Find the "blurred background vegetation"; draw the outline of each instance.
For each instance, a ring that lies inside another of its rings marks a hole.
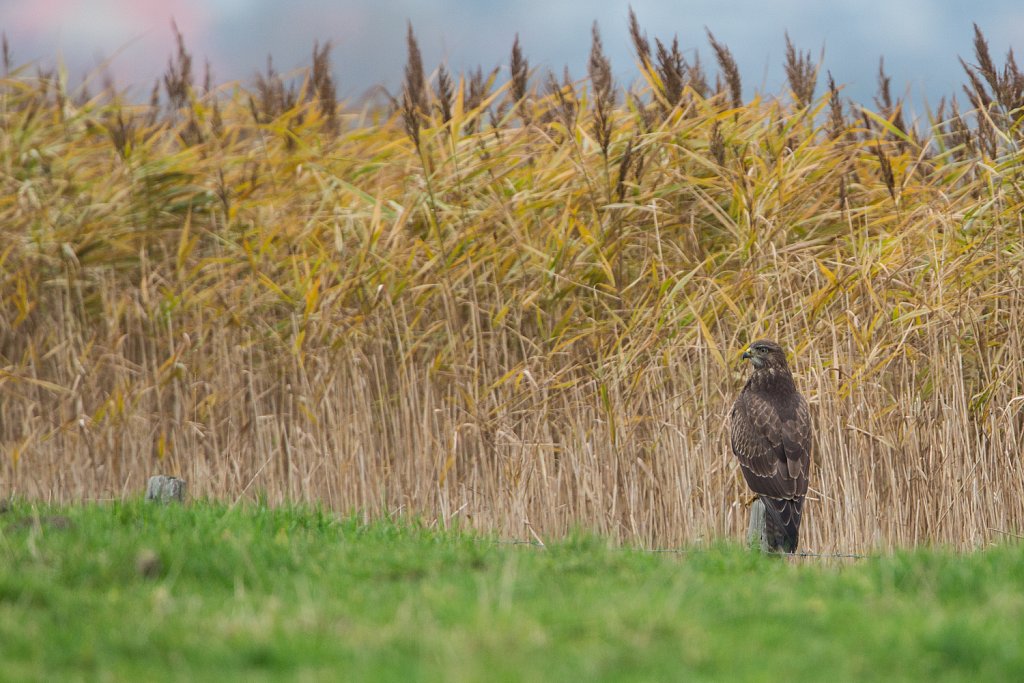
[[[269,66],[252,84],[217,84],[198,76],[183,36],[148,104],[128,101],[109,78],[96,93],[69,86],[66,74],[13,63],[5,40],[0,100],[0,474],[5,493],[58,502],[135,496],[155,471],[186,477],[194,494],[228,500],[311,501],[375,516],[410,511],[522,538],[582,526],[627,542],[663,546],[738,534],[746,522],[744,484],[729,452],[726,415],[744,376],[737,358],[747,342],[766,335],[782,342],[813,409],[817,440],[804,540],[807,549],[852,551],[928,542],[973,547],[1020,529],[1024,520],[1024,342],[1021,162],[1024,78],[1010,54],[1000,66],[977,28],[962,92],[941,100],[924,119],[910,122],[881,65],[875,103],[853,103],[809,55],[786,40],[787,92],[743,101],[740,73],[727,46],[708,34],[714,65],[686,60],[677,40],[650,38],[632,16],[630,30],[643,81],[616,84],[596,24],[586,77],[534,70],[516,40],[505,72],[427,70],[410,26],[402,91],[358,102],[337,101],[327,45],[314,45],[308,71],[283,76]]]

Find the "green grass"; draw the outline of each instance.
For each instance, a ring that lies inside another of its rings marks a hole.
[[[956,680],[1024,679],[1024,646],[1017,626],[1024,616],[1024,549],[1010,545],[968,555],[923,551],[867,559],[842,567],[768,559],[729,544],[677,554],[618,549],[585,535],[538,548],[502,544],[457,531],[439,531],[414,522],[365,524],[303,509],[229,508],[204,504],[168,508],[132,503],[41,510],[18,502],[0,517],[0,636],[5,680],[265,680],[269,679],[426,680],[759,680],[778,676],[793,680],[876,680],[880,678]]]

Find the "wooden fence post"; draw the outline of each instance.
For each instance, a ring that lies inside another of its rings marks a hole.
[[[145,498],[146,501],[154,501],[163,503],[174,502],[183,502],[187,486],[186,482],[179,478],[162,475],[151,476],[148,482]]]
[[[765,533],[766,513],[765,505],[759,496],[750,507],[750,520],[748,532],[748,546],[752,549],[759,549],[764,553],[770,553]]]

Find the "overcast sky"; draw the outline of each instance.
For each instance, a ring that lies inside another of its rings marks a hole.
[[[826,53],[823,65],[856,101],[870,103],[875,91],[879,56],[883,56],[896,93],[936,103],[940,96],[958,92],[965,79],[956,56],[972,61],[972,21],[981,26],[1000,65],[1011,46],[1024,51],[1024,0],[931,1],[925,0],[628,0],[596,0],[590,3],[537,0],[0,0],[0,27],[8,37],[16,63],[53,64],[60,56],[76,80],[106,57],[120,86],[136,85],[136,92],[145,92],[163,71],[173,50],[172,18],[178,24],[197,63],[210,60],[216,82],[251,79],[272,53],[276,69],[283,72],[309,64],[313,41],[332,41],[334,70],[341,97],[355,98],[377,83],[393,91],[399,85],[405,58],[406,21],[411,20],[429,70],[444,60],[453,71],[505,65],[516,32],[534,73],[559,72],[567,64],[575,77],[585,76],[592,21],[598,21],[606,50],[620,84],[636,79],[635,59],[626,26],[630,3],[649,37],[667,41],[677,34],[689,60],[696,50],[712,75],[716,67],[705,34],[705,26],[730,47],[740,67],[746,98],[757,92],[781,93],[785,30],[800,49]]]

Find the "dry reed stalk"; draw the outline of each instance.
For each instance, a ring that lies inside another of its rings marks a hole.
[[[517,108],[523,120],[524,124],[528,125],[531,119],[530,112],[526,100],[528,89],[529,67],[528,61],[523,55],[518,34],[516,34],[511,52],[509,67],[510,71],[510,88],[509,92],[512,99],[512,106]]]
[[[711,31],[707,30],[706,32],[722,73],[722,77],[728,90],[730,106],[739,109],[743,104],[740,72],[732,53],[726,45],[717,41]]]
[[[818,67],[812,62],[810,52],[805,53],[796,49],[787,33],[785,37],[786,46],[785,55],[785,71],[791,92],[797,108],[806,108],[810,106],[813,100],[816,87]]]

